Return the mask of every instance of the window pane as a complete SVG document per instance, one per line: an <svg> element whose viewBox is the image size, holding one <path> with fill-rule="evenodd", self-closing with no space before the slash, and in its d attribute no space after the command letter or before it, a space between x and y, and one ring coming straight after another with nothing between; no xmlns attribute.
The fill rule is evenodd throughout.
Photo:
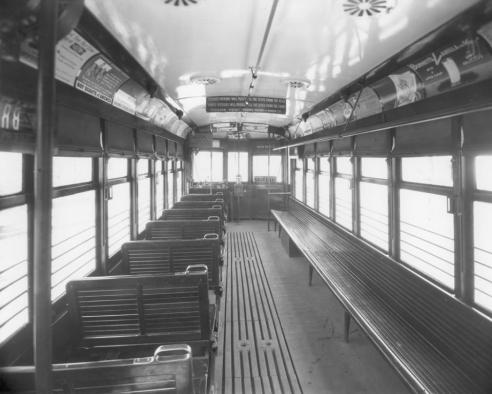
<svg viewBox="0 0 492 394"><path fill-rule="evenodd" d="M423 273L450 288L454 288L454 232L453 215L447 213L447 200L445 196L407 190L400 190L400 215L401 219L400 228L401 250L401 259Z"/></svg>
<svg viewBox="0 0 492 394"><path fill-rule="evenodd" d="M340 178L335 178L335 221L347 229L352 230L352 191L350 187L350 181L346 179Z"/></svg>
<svg viewBox="0 0 492 394"><path fill-rule="evenodd" d="M299 201L303 201L303 177L304 173L303 168L303 160L301 159L297 159L296 161L295 178L295 198L299 200Z"/></svg>
<svg viewBox="0 0 492 394"><path fill-rule="evenodd" d="M228 152L228 182L237 182L238 180L241 182L248 182L248 152Z"/></svg>
<svg viewBox="0 0 492 394"><path fill-rule="evenodd" d="M162 173L163 169L162 161L160 160L156 160L155 164L155 168L156 174L158 174Z"/></svg>
<svg viewBox="0 0 492 394"><path fill-rule="evenodd" d="M108 250L109 256L113 255L120 250L122 243L126 242L130 240L130 187L129 183L117 184L119 185L112 186L112 199L108 201Z"/></svg>
<svg viewBox="0 0 492 394"><path fill-rule="evenodd" d="M362 182L360 184L360 216L361 236L370 242L386 251L388 250L388 236L389 232L388 215L388 186Z"/></svg>
<svg viewBox="0 0 492 394"><path fill-rule="evenodd" d="M221 152L212 152L212 182L223 182L223 153Z"/></svg>
<svg viewBox="0 0 492 394"><path fill-rule="evenodd" d="M138 233L144 232L146 224L150 219L150 178L146 178L138 181Z"/></svg>
<svg viewBox="0 0 492 394"><path fill-rule="evenodd" d="M128 160L124 158L109 158L108 163L107 175L108 179L118 178L122 177L126 177L127 175Z"/></svg>
<svg viewBox="0 0 492 394"><path fill-rule="evenodd" d="M361 172L363 177L369 177L374 178L387 179L388 175L388 171L386 158L361 158Z"/></svg>
<svg viewBox="0 0 492 394"><path fill-rule="evenodd" d="M273 183L278 182L282 182L282 175L281 156L277 156L273 155L270 156L270 165L269 167L268 155L254 155L253 158L253 178L260 176L268 176L276 178L272 180Z"/></svg>
<svg viewBox="0 0 492 394"><path fill-rule="evenodd" d="M27 258L28 242L27 225L28 221L27 216L27 206L22 206L0 211L0 248L2 255L0 262L0 343L3 342L28 322L28 263Z"/></svg>
<svg viewBox="0 0 492 394"><path fill-rule="evenodd" d="M16 153L0 152L0 167L1 171L0 182L0 195L8 195L17 193L22 191L22 154Z"/></svg>
<svg viewBox="0 0 492 394"><path fill-rule="evenodd" d="M176 174L176 201L180 201L182 196L182 171L177 171Z"/></svg>
<svg viewBox="0 0 492 394"><path fill-rule="evenodd" d="M137 162L137 174L140 175L147 175L149 171L149 160L147 159L139 159Z"/></svg>
<svg viewBox="0 0 492 394"><path fill-rule="evenodd" d="M167 184L167 199L168 203L167 208L172 208L174 204L174 173L169 170L168 170L168 174L167 179L168 183ZM170 169L170 164L168 161L168 169Z"/></svg>
<svg viewBox="0 0 492 394"><path fill-rule="evenodd" d="M162 212L164 208L164 175L162 174L156 177L156 217L159 218L162 214Z"/></svg>
<svg viewBox="0 0 492 394"><path fill-rule="evenodd" d="M337 157L336 160L336 169L337 173L343 174L352 175L352 165L351 158L349 157Z"/></svg>
<svg viewBox="0 0 492 394"><path fill-rule="evenodd" d="M319 212L328 217L330 216L330 202L329 198L330 188L330 177L329 172L321 172L319 175Z"/></svg>
<svg viewBox="0 0 492 394"><path fill-rule="evenodd" d="M65 293L66 283L72 280L81 278L95 270L95 191L86 192L59 198L53 199L52 226L52 300L55 300Z"/></svg>
<svg viewBox="0 0 492 394"><path fill-rule="evenodd" d="M420 157L402 158L402 177L403 181L448 186L453 186L452 175L452 169L451 156L430 156L428 157Z"/></svg>
<svg viewBox="0 0 492 394"><path fill-rule="evenodd" d="M306 161L307 168L305 169L310 170L314 170L315 168L315 159L313 158L307 158Z"/></svg>
<svg viewBox="0 0 492 394"><path fill-rule="evenodd" d="M211 152L207 151L200 151L194 156L193 161L193 180L196 182L211 182Z"/></svg>
<svg viewBox="0 0 492 394"><path fill-rule="evenodd" d="M492 312L492 245L491 241L492 219L492 204L483 202L474 202L474 269L474 283L475 281L474 291L475 303L487 309Z"/></svg>
<svg viewBox="0 0 492 394"><path fill-rule="evenodd" d="M325 172L329 174L330 170L330 161L328 157L321 157L319 163L321 172Z"/></svg>
<svg viewBox="0 0 492 394"><path fill-rule="evenodd" d="M53 187L89 182L92 180L92 158L67 157L53 157Z"/></svg>
<svg viewBox="0 0 492 394"><path fill-rule="evenodd" d="M315 184L315 174L313 170L309 170L311 171L306 172L306 203L309 207L314 208Z"/></svg>
<svg viewBox="0 0 492 394"><path fill-rule="evenodd" d="M481 190L485 190L492 191L492 156L478 156L475 160L475 165L476 181L477 189Z"/></svg>

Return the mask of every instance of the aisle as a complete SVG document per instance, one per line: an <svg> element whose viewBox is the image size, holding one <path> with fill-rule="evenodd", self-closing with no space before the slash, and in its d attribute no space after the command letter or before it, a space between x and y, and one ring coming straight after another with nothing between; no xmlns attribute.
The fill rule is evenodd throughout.
<svg viewBox="0 0 492 394"><path fill-rule="evenodd" d="M250 232L228 232L226 242L224 277L225 289L222 301L223 308L220 315L219 344L217 371L217 393L302 393L272 295L254 233Z"/></svg>

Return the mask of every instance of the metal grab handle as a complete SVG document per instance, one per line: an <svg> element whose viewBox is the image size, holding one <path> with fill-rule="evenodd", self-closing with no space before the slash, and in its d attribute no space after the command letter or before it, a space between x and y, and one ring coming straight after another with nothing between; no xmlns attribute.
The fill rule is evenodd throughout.
<svg viewBox="0 0 492 394"><path fill-rule="evenodd" d="M214 233L206 233L205 235L204 233L203 239L217 239L219 238L218 234Z"/></svg>
<svg viewBox="0 0 492 394"><path fill-rule="evenodd" d="M222 209L222 205L212 205L212 207L210 208L217 209Z"/></svg>
<svg viewBox="0 0 492 394"><path fill-rule="evenodd" d="M224 200L222 199L215 199L214 202L217 202L224 203Z"/></svg>
<svg viewBox="0 0 492 394"><path fill-rule="evenodd" d="M207 273L208 275L208 266L204 264L197 264L193 265L188 265L185 271L185 275L188 275L194 273Z"/></svg>
<svg viewBox="0 0 492 394"><path fill-rule="evenodd" d="M216 192L215 195L219 195L223 196L224 195L223 192Z"/></svg>
<svg viewBox="0 0 492 394"><path fill-rule="evenodd" d="M160 361L160 357L168 357L172 356L183 357L187 359L192 357L192 351L191 347L187 344L174 344L172 345L161 345L154 351L153 358L154 361Z"/></svg>
<svg viewBox="0 0 492 394"><path fill-rule="evenodd" d="M209 216L207 219L207 220L212 221L219 221L220 219L220 217L218 216Z"/></svg>

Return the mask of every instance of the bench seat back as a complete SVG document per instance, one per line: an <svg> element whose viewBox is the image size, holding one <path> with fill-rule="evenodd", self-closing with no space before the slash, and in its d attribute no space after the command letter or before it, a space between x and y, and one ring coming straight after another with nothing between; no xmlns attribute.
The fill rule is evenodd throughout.
<svg viewBox="0 0 492 394"><path fill-rule="evenodd" d="M225 200L223 195L219 194L189 194L181 196L181 201L205 201L220 202L224 202Z"/></svg>
<svg viewBox="0 0 492 394"><path fill-rule="evenodd" d="M173 207L174 209L207 208L220 208L223 212L224 210L224 202L223 200L218 202L216 201L179 201L175 203L174 203Z"/></svg>
<svg viewBox="0 0 492 394"><path fill-rule="evenodd" d="M206 220L212 217L219 217L222 223L224 219L223 211L222 208L177 208L175 209L168 209L164 210L160 220Z"/></svg>
<svg viewBox="0 0 492 394"><path fill-rule="evenodd" d="M193 341L208 341L210 337L207 272L185 274L183 273L161 275L98 277L86 278L69 282L67 286L68 314L72 332L80 347L102 347L153 344L189 343Z"/></svg>
<svg viewBox="0 0 492 394"><path fill-rule="evenodd" d="M190 265L202 264L208 266L209 288L215 288L219 286L220 242L218 236L208 239L180 240L154 240L134 241L128 242L122 245L122 268L124 273L132 275L155 274L182 272Z"/></svg>
<svg viewBox="0 0 492 394"><path fill-rule="evenodd" d="M474 382L492 392L492 321L488 318L428 281L403 264L394 261L368 246L354 236L327 222L323 222L298 203L291 201L290 212L294 215L330 247L332 259L339 259L355 278L365 284L401 317L443 354L469 376L473 377Z"/></svg>
<svg viewBox="0 0 492 394"><path fill-rule="evenodd" d="M192 349L186 345L172 345L170 346L160 346L153 356L136 359L126 359L102 361L59 364L53 364L53 393L67 394L78 393L105 394L129 392L133 393L142 392L187 394L195 392L193 385ZM13 366L0 368L0 393L12 393L35 394L35 366Z"/></svg>
<svg viewBox="0 0 492 394"><path fill-rule="evenodd" d="M201 239L207 234L217 234L222 241L221 224L219 218L210 218L206 220L164 220L148 222L146 226L146 240L190 239Z"/></svg>

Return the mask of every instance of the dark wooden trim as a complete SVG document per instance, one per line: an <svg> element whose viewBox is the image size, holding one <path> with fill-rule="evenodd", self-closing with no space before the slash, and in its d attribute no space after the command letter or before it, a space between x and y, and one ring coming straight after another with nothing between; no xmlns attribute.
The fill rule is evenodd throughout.
<svg viewBox="0 0 492 394"><path fill-rule="evenodd" d="M52 162L54 138L54 132L56 124L55 60L57 28L58 0L46 0L41 3L39 18L39 45L37 91L37 122L36 129L37 141L35 150L34 193L35 202L34 221L34 247L33 251L34 263L34 312L33 316L34 328L33 336L36 392L42 394L48 394L52 392L52 343L51 320L52 311L51 298L51 248L52 206Z"/></svg>
<svg viewBox="0 0 492 394"><path fill-rule="evenodd" d="M95 208L96 215L95 219L96 225L96 272L101 275L106 274L106 268L105 237L104 225L105 211L105 202L104 193L105 189L104 184L104 158L93 158L93 180L97 186L95 190Z"/></svg>
<svg viewBox="0 0 492 394"><path fill-rule="evenodd" d="M75 194L93 190L97 190L97 188L93 182L89 182L75 185L62 186L57 188L52 189L52 197L57 198Z"/></svg>
<svg viewBox="0 0 492 394"><path fill-rule="evenodd" d="M491 203L492 203L492 192L488 191L474 190L476 191L472 192L474 201L475 200L480 201ZM473 166L474 168L474 164L473 162Z"/></svg>
<svg viewBox="0 0 492 394"><path fill-rule="evenodd" d="M388 165L389 185L388 189L389 211L389 254L394 260L399 261L400 259L400 195L399 195L401 175L401 158L388 158Z"/></svg>
<svg viewBox="0 0 492 394"><path fill-rule="evenodd" d="M137 160L134 158L129 160L130 184L130 234L131 240L136 240L138 237L138 192L137 187L138 180L136 175L137 171Z"/></svg>
<svg viewBox="0 0 492 394"><path fill-rule="evenodd" d="M361 166L361 162L360 157L353 156L351 159L352 163L353 173L353 179L351 183L352 187L352 221L353 231L356 235L360 237L360 182Z"/></svg>
<svg viewBox="0 0 492 394"><path fill-rule="evenodd" d="M150 202L151 206L150 210L151 220L155 220L156 218L156 177L155 164L155 160L151 160L150 163L150 176L151 180L150 189L151 187L150 196Z"/></svg>
<svg viewBox="0 0 492 394"><path fill-rule="evenodd" d="M12 195L0 197L0 210L2 210L26 204L27 200L26 194L22 193Z"/></svg>
<svg viewBox="0 0 492 394"><path fill-rule="evenodd" d="M453 186L443 186L417 183L400 181L400 188L405 189L422 192L442 195L450 197L453 197Z"/></svg>

